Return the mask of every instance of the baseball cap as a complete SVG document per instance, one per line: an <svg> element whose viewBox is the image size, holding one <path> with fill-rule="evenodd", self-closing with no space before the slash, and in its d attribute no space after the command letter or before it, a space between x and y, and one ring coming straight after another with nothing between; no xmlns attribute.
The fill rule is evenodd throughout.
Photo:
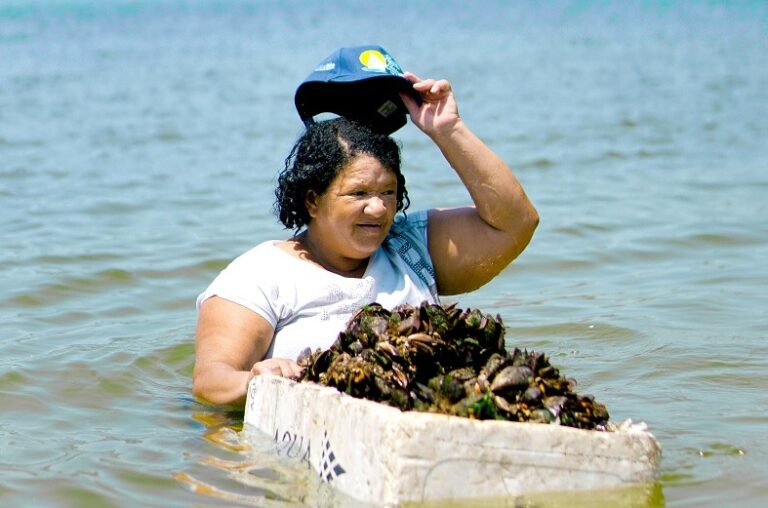
<svg viewBox="0 0 768 508"><path fill-rule="evenodd" d="M406 124L407 110L398 94L402 92L410 94L417 102L421 104L421 95L413 89L412 83L405 78L402 70L393 57L383 47L376 45L365 45L340 48L324 59L298 87L295 94L295 103L299 116L305 124L313 121L314 116L321 113L332 113L370 125L373 129L384 134L391 134Z"/></svg>

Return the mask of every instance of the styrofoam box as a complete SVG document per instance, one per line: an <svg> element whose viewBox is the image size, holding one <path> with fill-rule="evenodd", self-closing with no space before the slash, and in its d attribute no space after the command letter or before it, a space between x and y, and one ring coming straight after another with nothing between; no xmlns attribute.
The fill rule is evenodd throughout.
<svg viewBox="0 0 768 508"><path fill-rule="evenodd" d="M344 494L365 502L390 505L413 501L456 500L471 498L515 497L536 492L605 489L654 481L662 454L660 446L643 424L627 424L614 431L591 431L553 425L499 421L482 421L443 415L402 411L376 402L353 398L334 389L312 383L299 383L285 378L261 375L250 382L245 411L245 423L273 436L286 454L307 461L322 478Z"/></svg>

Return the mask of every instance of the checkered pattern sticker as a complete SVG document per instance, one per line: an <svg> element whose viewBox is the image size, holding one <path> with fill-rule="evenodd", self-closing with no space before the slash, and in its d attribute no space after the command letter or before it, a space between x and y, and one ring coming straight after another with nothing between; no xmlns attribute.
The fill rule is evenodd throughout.
<svg viewBox="0 0 768 508"><path fill-rule="evenodd" d="M338 463L327 436L327 432L325 431L321 448L322 448L320 463L320 476L323 481L330 483L337 477L346 472L344 468Z"/></svg>

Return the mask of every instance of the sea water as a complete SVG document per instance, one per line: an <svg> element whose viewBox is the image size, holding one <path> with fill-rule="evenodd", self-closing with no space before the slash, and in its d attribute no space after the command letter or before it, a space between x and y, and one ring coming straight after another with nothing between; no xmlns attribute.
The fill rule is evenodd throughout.
<svg viewBox="0 0 768 508"><path fill-rule="evenodd" d="M768 116L768 4L761 2L668 1L420 2L148 0L1 0L0 9L0 504L4 506L279 506L347 504L327 492L320 496L314 472L276 455L269 439L244 439L241 414L196 402L190 391L196 296L228 261L261 240L287 237L272 213L274 179L302 126L293 105L294 89L318 62L340 46L379 43L418 76L450 78L465 122L511 165L540 213L542 221L528 249L494 281L476 292L444 299L502 316L509 346L545 351L553 363L609 408L613 420L645 420L664 450L658 482L635 493L597 492L548 500L559 505L706 506L761 506L768 502ZM468 204L470 198L435 146L411 124L394 134L403 146L404 170L414 209Z"/></svg>

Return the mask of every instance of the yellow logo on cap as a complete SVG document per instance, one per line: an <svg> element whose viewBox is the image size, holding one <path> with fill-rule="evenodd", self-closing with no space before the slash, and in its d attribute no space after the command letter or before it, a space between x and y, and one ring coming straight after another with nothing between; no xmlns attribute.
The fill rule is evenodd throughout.
<svg viewBox="0 0 768 508"><path fill-rule="evenodd" d="M387 61L384 55L379 50L366 50L359 55L359 60L368 70L385 71L387 67Z"/></svg>

